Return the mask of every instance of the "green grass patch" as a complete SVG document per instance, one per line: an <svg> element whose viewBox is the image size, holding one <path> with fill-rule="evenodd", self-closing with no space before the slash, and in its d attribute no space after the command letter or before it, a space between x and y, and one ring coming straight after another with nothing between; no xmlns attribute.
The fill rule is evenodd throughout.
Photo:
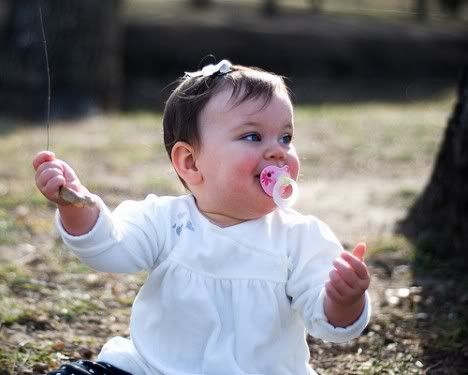
<svg viewBox="0 0 468 375"><path fill-rule="evenodd" d="M19 271L18 267L14 264L13 263L9 263L3 264L5 263L0 263L0 281L6 282L5 281L12 275L14 275L19 272Z"/></svg>
<svg viewBox="0 0 468 375"><path fill-rule="evenodd" d="M408 261L414 260L416 248L409 240L402 236L394 236L390 236L382 237L369 241L366 256L371 259L381 255L394 254L398 253L401 258Z"/></svg>
<svg viewBox="0 0 468 375"><path fill-rule="evenodd" d="M23 310L18 308L14 308L7 312L0 310L0 322L6 326L10 326L15 323L22 325L26 324L27 322L34 321L35 312L32 310Z"/></svg>
<svg viewBox="0 0 468 375"><path fill-rule="evenodd" d="M40 324L36 324L38 317L37 309L33 308L29 305L25 305L17 298L12 296L2 298L2 303L0 306L0 325L10 326L16 323L20 325L24 325L31 324L35 326Z"/></svg>
<svg viewBox="0 0 468 375"><path fill-rule="evenodd" d="M44 373L45 370L57 367L59 363L55 352L51 351L48 345L29 342L22 345L2 347L0 351L0 375L6 375L22 373L26 370L24 373L33 373L35 374Z"/></svg>
<svg viewBox="0 0 468 375"><path fill-rule="evenodd" d="M16 274L14 278L10 280L9 285L10 289L14 292L22 292L26 291L39 292L43 290L45 286L44 284L39 282L36 280L32 280L30 277Z"/></svg>
<svg viewBox="0 0 468 375"><path fill-rule="evenodd" d="M75 257L71 260L67 261L63 263L63 271L67 273L76 274L88 274L91 272L95 272L85 264Z"/></svg>
<svg viewBox="0 0 468 375"><path fill-rule="evenodd" d="M23 310L10 298L2 297L2 303L0 306L0 321L2 325L10 326L17 321L22 314Z"/></svg>
<svg viewBox="0 0 468 375"><path fill-rule="evenodd" d="M90 315L94 315L102 311L102 308L95 303L90 300L80 299L65 299L58 301L57 306L58 307L55 314L65 321L70 322L78 319L83 316Z"/></svg>

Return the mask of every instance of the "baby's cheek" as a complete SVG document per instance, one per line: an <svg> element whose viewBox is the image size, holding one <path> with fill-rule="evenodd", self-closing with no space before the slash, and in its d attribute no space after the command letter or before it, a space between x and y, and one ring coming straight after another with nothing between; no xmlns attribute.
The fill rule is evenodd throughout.
<svg viewBox="0 0 468 375"><path fill-rule="evenodd" d="M296 161L297 162L290 166L290 173L291 177L295 180L297 180L299 172L299 163Z"/></svg>
<svg viewBox="0 0 468 375"><path fill-rule="evenodd" d="M226 177L230 182L235 190L236 186L241 190L245 189L245 184L250 182L257 172L257 163L253 162L253 158L250 159L246 158L241 163L237 163L231 168Z"/></svg>
<svg viewBox="0 0 468 375"><path fill-rule="evenodd" d="M247 151L242 151L242 153L239 157L238 160L233 163L235 165L235 169L240 177L241 176L253 175L259 171L257 171L260 161L257 154Z"/></svg>
<svg viewBox="0 0 468 375"><path fill-rule="evenodd" d="M288 156L288 163L289 171L291 176L295 181L297 178L299 173L300 165L298 157L296 153L295 149L293 149Z"/></svg>

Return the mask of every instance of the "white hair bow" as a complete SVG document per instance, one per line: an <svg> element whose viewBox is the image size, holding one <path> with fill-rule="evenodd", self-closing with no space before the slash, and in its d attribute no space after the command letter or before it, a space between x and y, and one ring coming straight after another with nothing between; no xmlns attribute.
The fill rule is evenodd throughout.
<svg viewBox="0 0 468 375"><path fill-rule="evenodd" d="M220 74L220 75L228 73L232 71L232 65L230 61L226 60L221 60L218 64L214 65L215 64L211 64L204 66L201 70L194 72L185 72L185 76L190 78L204 76L202 77L207 77L211 76L215 74Z"/></svg>

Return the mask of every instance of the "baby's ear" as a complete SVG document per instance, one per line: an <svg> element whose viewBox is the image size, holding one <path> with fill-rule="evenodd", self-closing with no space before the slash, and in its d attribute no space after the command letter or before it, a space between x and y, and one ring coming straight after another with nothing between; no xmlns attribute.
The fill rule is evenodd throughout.
<svg viewBox="0 0 468 375"><path fill-rule="evenodd" d="M172 163L179 177L183 179L187 185L197 185L201 183L203 179L201 174L195 163L195 151L193 147L189 144L185 142L179 141L172 147L171 153L171 157Z"/></svg>

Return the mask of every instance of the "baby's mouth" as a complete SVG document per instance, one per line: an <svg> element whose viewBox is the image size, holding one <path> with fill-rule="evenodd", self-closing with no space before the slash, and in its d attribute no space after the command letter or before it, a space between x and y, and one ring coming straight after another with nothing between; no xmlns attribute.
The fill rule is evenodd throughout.
<svg viewBox="0 0 468 375"><path fill-rule="evenodd" d="M263 191L263 188L261 186L261 174L258 174L254 176L255 181L259 184L260 187Z"/></svg>
<svg viewBox="0 0 468 375"><path fill-rule="evenodd" d="M266 197L271 198L265 191L262 186L261 181L261 174L258 174L254 176L255 180L257 185L260 190Z"/></svg>

